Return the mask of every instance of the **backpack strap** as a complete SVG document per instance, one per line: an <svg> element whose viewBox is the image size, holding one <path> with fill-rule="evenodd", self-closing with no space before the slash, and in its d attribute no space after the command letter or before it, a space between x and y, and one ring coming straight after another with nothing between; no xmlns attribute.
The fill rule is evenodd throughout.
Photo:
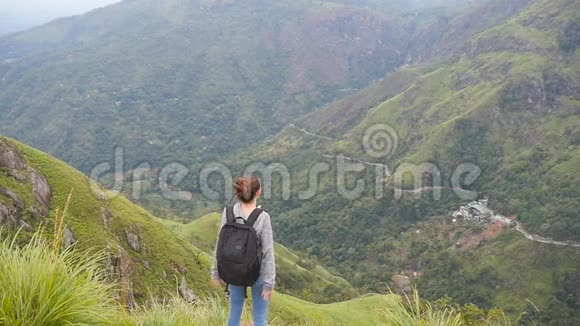
<svg viewBox="0 0 580 326"><path fill-rule="evenodd" d="M227 206L226 209L226 222L229 223L233 223L235 220L233 206Z"/></svg>
<svg viewBox="0 0 580 326"><path fill-rule="evenodd" d="M255 208L247 219L245 224L249 225L253 227L254 224L261 213L265 211L261 208Z"/></svg>

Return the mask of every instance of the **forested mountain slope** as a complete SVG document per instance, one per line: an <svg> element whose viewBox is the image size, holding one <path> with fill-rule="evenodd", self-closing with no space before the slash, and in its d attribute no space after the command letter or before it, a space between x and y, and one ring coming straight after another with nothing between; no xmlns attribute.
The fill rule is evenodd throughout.
<svg viewBox="0 0 580 326"><path fill-rule="evenodd" d="M435 1L412 7L402 6L402 2L381 5L379 11L365 3L348 2L343 4L315 1L266 1L252 0L217 2L180 0L162 1L126 1L79 16L64 18L30 30L0 38L0 132L47 151L87 173L103 160L111 160L115 149L123 146L127 170L146 160L156 167L169 162L196 163L231 155L278 132L288 122L334 99L348 94L402 65L448 55L461 41L517 12L527 1L521 0L509 4L494 0L480 0L458 6L456 1ZM488 14L474 18L480 11Z"/></svg>
<svg viewBox="0 0 580 326"><path fill-rule="evenodd" d="M400 69L366 89L307 115L253 151L223 162L239 174L256 161L282 164L290 170L292 188L289 199L282 198L280 180L276 174L274 194L267 204L270 211L279 213L276 224L278 238L285 245L318 258L324 265L336 267L353 285L381 290L393 275L408 270L418 272L418 284L435 299L445 294L486 307L513 302L511 312L516 313L527 297L542 307L559 307L563 323L573 324L578 317L576 285L579 250L531 242L512 230L484 231L478 225L459 232L445 232L445 227L427 225L441 232L443 240L432 243L418 238L401 247L396 244L404 233L432 216L449 217L450 211L475 198L488 197L491 208L500 214L516 218L532 233L563 240L580 239L578 159L580 79L577 0L534 1L505 23L478 34L463 45L460 51L444 62ZM354 190L356 178L365 182L364 192L353 200L337 193L337 157L341 154L348 163L361 162L358 172L350 172L346 181L347 189ZM392 150L378 159L362 145L365 133L378 125L388 125ZM299 195L311 185L314 165L326 162L332 168L319 174L315 195L305 201ZM469 232L482 233L476 247L457 251L453 242ZM452 177L460 164L476 166L480 173L474 180L465 180L465 174L454 183ZM475 192L475 197L460 197L452 187L459 187ZM393 175L377 179L378 172L386 167ZM490 283L483 275L492 270L497 280ZM376 199L376 184L386 189L383 196ZM402 178L404 164L412 164L409 172ZM499 238L487 237L489 232L503 234ZM547 254L552 259L548 265L542 265ZM441 278L446 280L446 286L439 287ZM526 266L514 272L519 263ZM516 283L527 278L526 285Z"/></svg>
<svg viewBox="0 0 580 326"><path fill-rule="evenodd" d="M308 1L241 1L225 2L176 0L170 1L139 0L123 2L76 17L61 19L37 28L0 39L0 112L0 131L45 150L87 172L103 159L110 159L115 147L124 146L128 164L148 160L158 164L174 161L198 162L246 147L277 131L290 120L354 88L360 87L400 65L405 58L404 42L407 35L403 25L404 19L362 9Z"/></svg>

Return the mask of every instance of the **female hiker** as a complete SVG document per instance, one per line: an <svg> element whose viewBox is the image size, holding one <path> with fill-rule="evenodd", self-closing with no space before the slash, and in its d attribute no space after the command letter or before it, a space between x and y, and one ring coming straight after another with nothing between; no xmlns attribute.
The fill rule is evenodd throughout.
<svg viewBox="0 0 580 326"><path fill-rule="evenodd" d="M229 293L230 309L228 326L239 326L247 288L251 288L253 304L253 314L254 326L263 326L267 325L268 306L275 283L276 271L274 253L273 236L270 217L268 213L257 206L257 201L261 194L261 183L258 177L239 177L234 184L234 191L238 201L235 205L226 207L223 212L220 233L218 237L214 259L214 263L211 270L212 283L216 286L224 285Z"/></svg>

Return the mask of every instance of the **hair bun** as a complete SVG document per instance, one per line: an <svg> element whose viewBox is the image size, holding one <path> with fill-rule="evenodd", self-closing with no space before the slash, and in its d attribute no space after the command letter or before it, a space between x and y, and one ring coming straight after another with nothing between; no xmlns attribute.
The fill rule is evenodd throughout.
<svg viewBox="0 0 580 326"><path fill-rule="evenodd" d="M259 179L255 176L250 177L238 177L235 182L233 186L236 197L241 201L245 203L248 203L253 201L261 187Z"/></svg>

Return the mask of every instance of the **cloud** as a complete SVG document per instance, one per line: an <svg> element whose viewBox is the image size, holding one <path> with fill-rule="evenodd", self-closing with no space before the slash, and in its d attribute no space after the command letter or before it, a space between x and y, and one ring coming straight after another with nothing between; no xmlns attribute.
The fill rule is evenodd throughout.
<svg viewBox="0 0 580 326"><path fill-rule="evenodd" d="M96 8L102 7L114 3L121 1L119 0L0 0L0 35L21 30L45 23L56 18L75 15L82 14Z"/></svg>
<svg viewBox="0 0 580 326"><path fill-rule="evenodd" d="M27 15L32 17L43 16L54 16L54 18L61 16L67 16L84 13L92 9L105 6L120 1L118 0L16 0L0 0L0 11L5 13L26 18Z"/></svg>

